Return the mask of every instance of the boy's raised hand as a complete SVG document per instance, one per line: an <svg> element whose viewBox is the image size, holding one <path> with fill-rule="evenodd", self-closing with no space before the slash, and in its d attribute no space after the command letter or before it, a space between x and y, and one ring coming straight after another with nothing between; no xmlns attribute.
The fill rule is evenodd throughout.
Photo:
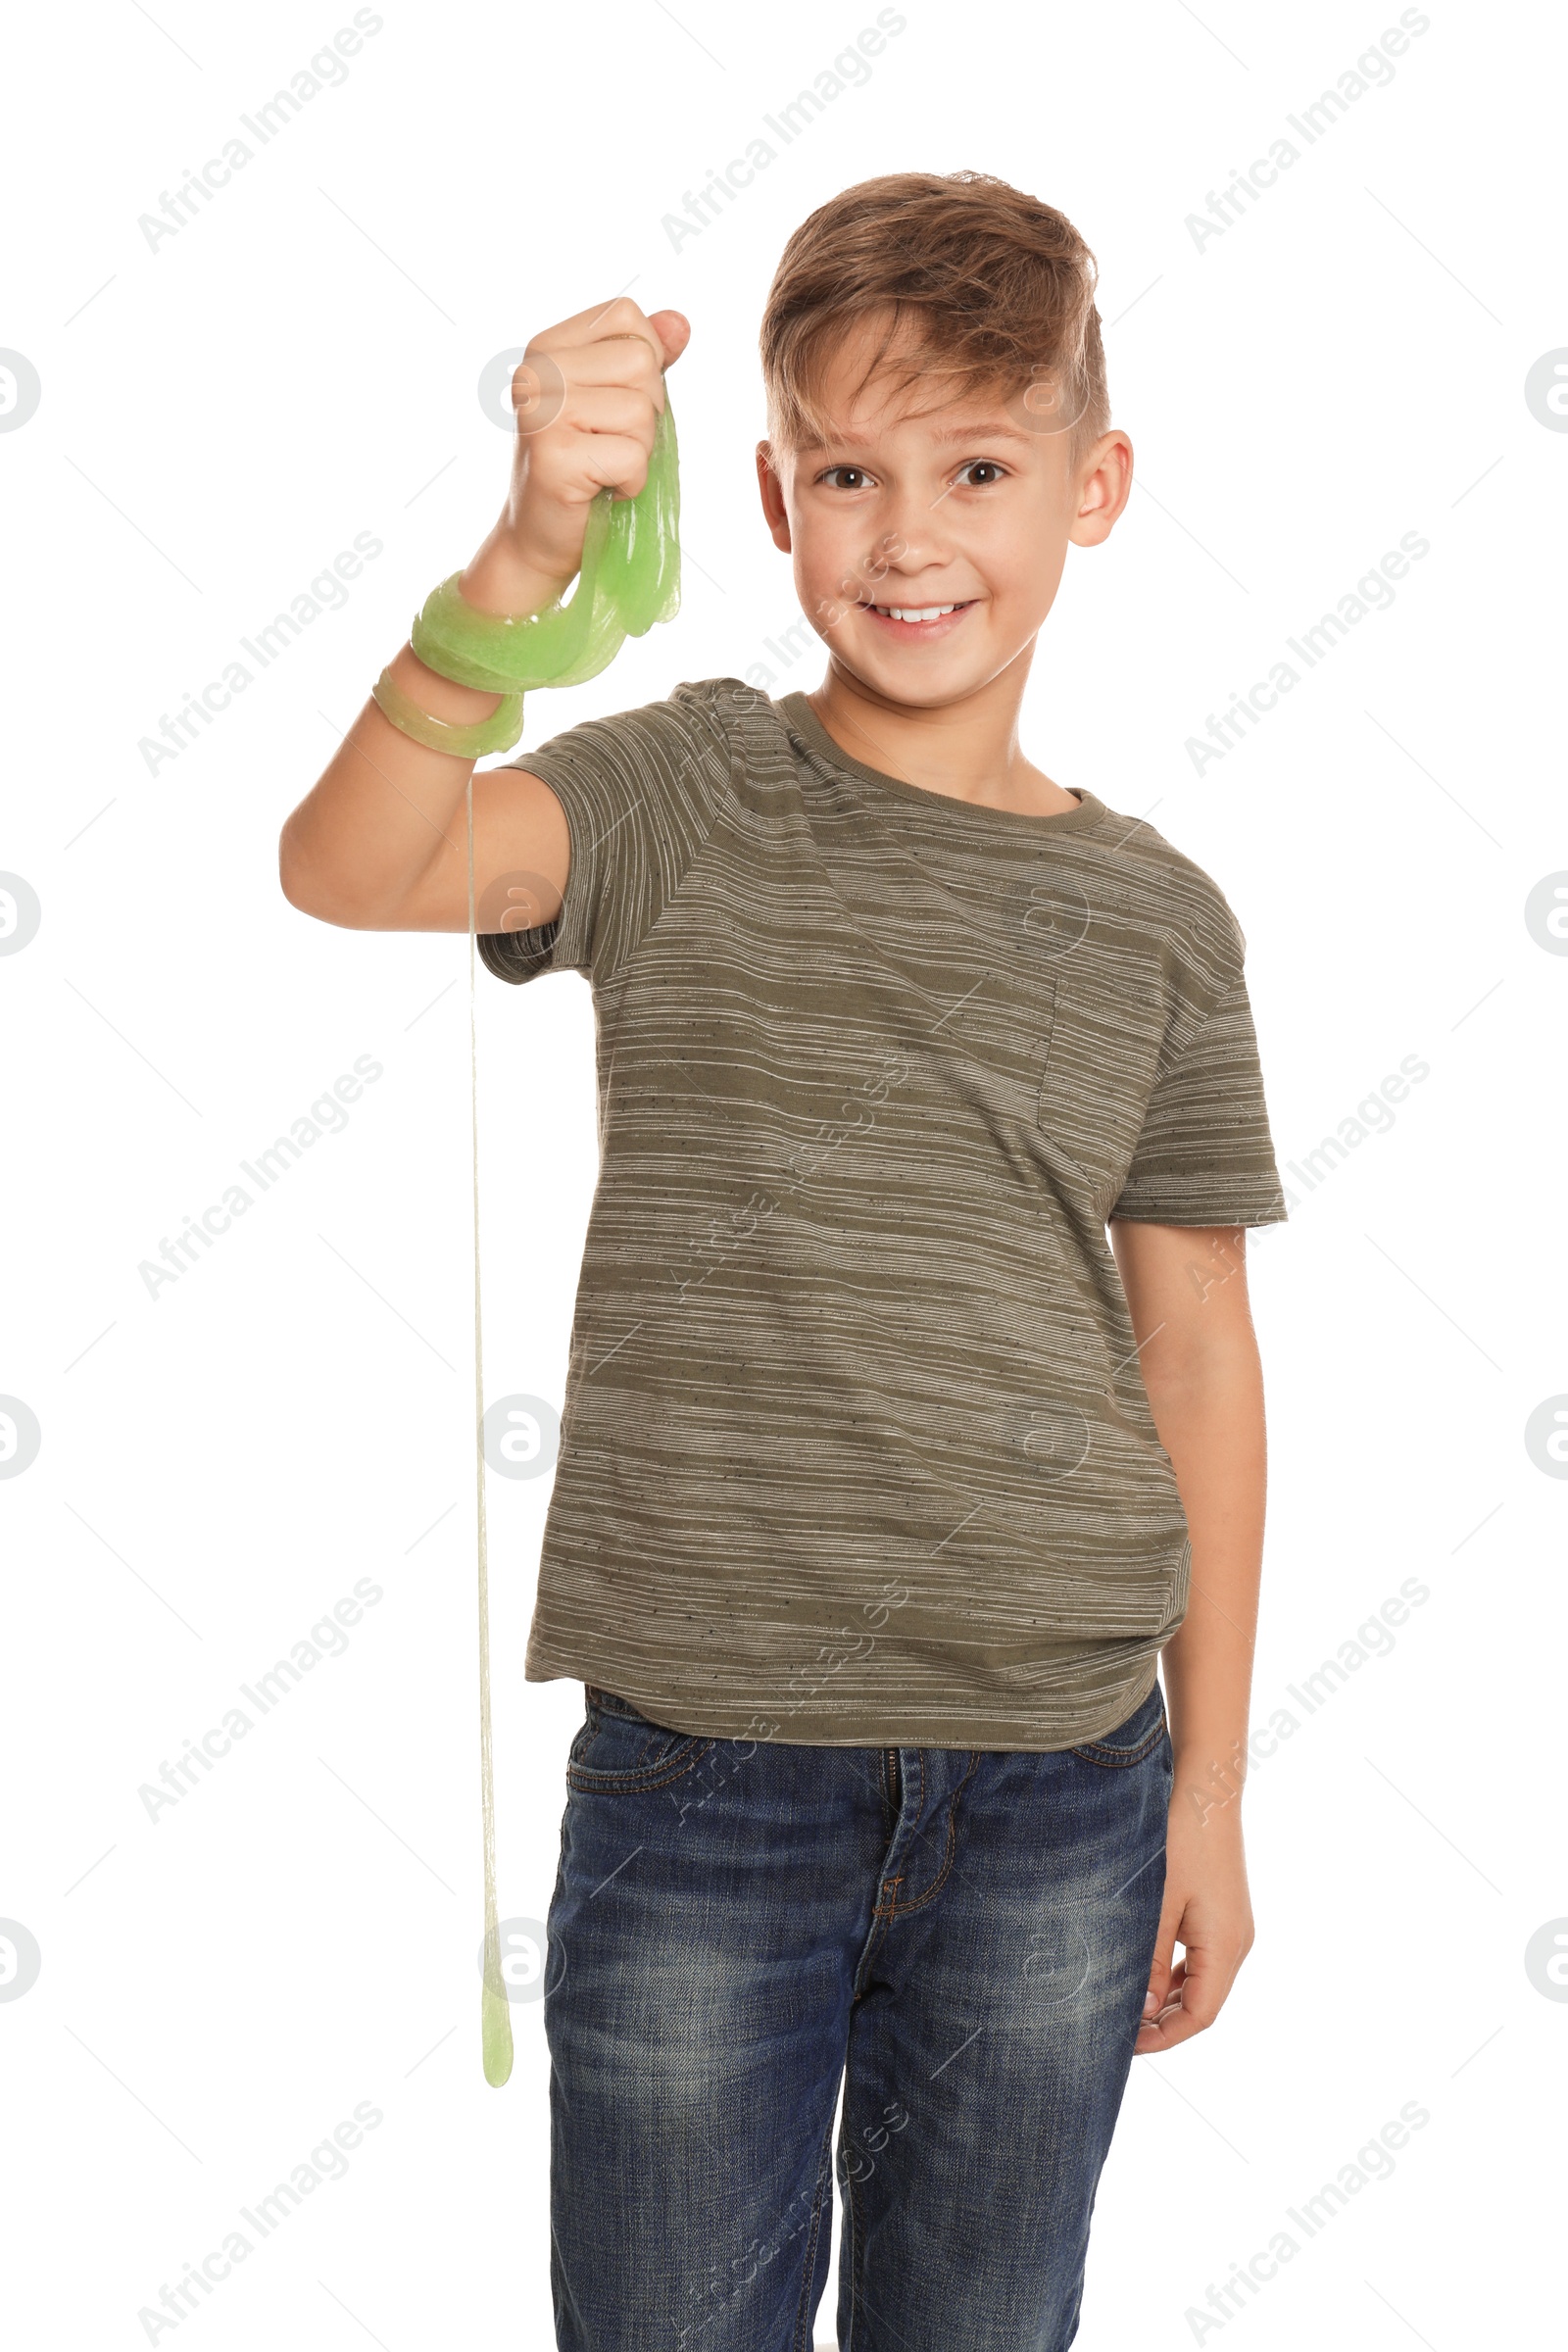
<svg viewBox="0 0 1568 2352"><path fill-rule="evenodd" d="M664 406L663 372L680 355L690 338L690 322L675 310L646 315L632 299L622 296L575 316L531 337L511 388L517 425L510 489L502 516L463 579L464 596L491 610L523 611L537 599L520 593L519 584L530 578L564 586L578 570L591 501L607 485L620 496L632 497L643 487L660 414Z"/></svg>

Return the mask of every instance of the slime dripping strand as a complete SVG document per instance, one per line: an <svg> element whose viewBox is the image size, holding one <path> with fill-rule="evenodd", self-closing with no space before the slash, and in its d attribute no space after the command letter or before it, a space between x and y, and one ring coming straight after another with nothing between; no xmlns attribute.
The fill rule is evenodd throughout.
<svg viewBox="0 0 1568 2352"><path fill-rule="evenodd" d="M555 603L536 615L516 618L482 613L462 600L455 573L431 594L410 632L414 653L446 677L503 695L584 682L608 665L627 636L639 636L678 611L680 584L678 452L666 389L643 488L633 499L617 500L605 488L591 503L576 589L567 604ZM476 1010L476 918L471 770L466 795L470 1083L480 1758L484 1898L481 2036L484 2077L493 2088L507 2083L514 2060L509 1995L502 1969L496 1879L481 1293Z"/></svg>

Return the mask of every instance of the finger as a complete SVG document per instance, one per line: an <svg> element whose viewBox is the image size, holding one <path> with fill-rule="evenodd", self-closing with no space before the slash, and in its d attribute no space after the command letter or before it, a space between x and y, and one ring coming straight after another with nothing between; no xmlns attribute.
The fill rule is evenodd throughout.
<svg viewBox="0 0 1568 2352"><path fill-rule="evenodd" d="M579 472L585 484L598 488L610 488L621 497L633 497L645 486L651 450L645 441L629 435L592 432L581 435L574 457L573 472Z"/></svg>
<svg viewBox="0 0 1568 2352"><path fill-rule="evenodd" d="M1166 1988L1159 2006L1159 2014L1165 2014L1181 2006L1183 2001L1186 1982L1186 1960L1178 1960L1171 1969Z"/></svg>
<svg viewBox="0 0 1568 2352"><path fill-rule="evenodd" d="M606 435L637 440L647 449L651 449L656 429L656 413L649 392L639 387L611 384L607 385L573 385L568 395L561 422L587 436Z"/></svg>
<svg viewBox="0 0 1568 2352"><path fill-rule="evenodd" d="M649 315L649 321L663 347L663 364L666 368L680 357L689 342L692 330L691 324L684 315L674 310L662 310Z"/></svg>
<svg viewBox="0 0 1568 2352"><path fill-rule="evenodd" d="M1170 1900L1162 1912L1155 1939L1144 2008L1145 2018L1152 2016L1167 2001L1171 1984L1174 1948L1181 1916L1181 1905L1179 1900Z"/></svg>
<svg viewBox="0 0 1568 2352"><path fill-rule="evenodd" d="M1191 2023L1182 2026L1185 1964L1179 1960L1170 1971L1166 1990L1156 2010L1151 2013L1146 2010L1135 2044L1135 2054L1152 2054L1175 2045L1177 2041L1188 2037L1193 2030Z"/></svg>
<svg viewBox="0 0 1568 2352"><path fill-rule="evenodd" d="M1134 2049L1146 2054L1173 2047L1209 2028L1216 2020L1232 1986L1236 1971L1200 1949L1189 1949L1185 1961L1173 1969L1169 1994L1157 2014L1144 2019Z"/></svg>
<svg viewBox="0 0 1568 2352"><path fill-rule="evenodd" d="M1159 2055L1177 2047L1204 2030L1179 2006L1163 2012L1158 2019L1141 2025L1135 2043L1135 2055Z"/></svg>
<svg viewBox="0 0 1568 2352"><path fill-rule="evenodd" d="M1145 1998L1141 2023L1144 2027L1155 2023L1164 2015L1180 2004L1183 1983L1183 1965L1179 1961L1173 1967L1165 1971L1162 1978L1152 1981Z"/></svg>
<svg viewBox="0 0 1568 2352"><path fill-rule="evenodd" d="M548 349L547 354L570 384L638 386L656 397L662 382L659 351L648 337L628 333ZM542 343L529 345L529 356L547 349Z"/></svg>
<svg viewBox="0 0 1568 2352"><path fill-rule="evenodd" d="M621 296L597 305L545 330L531 340L533 344L559 358L563 350L633 335L651 346L656 362L662 366L663 347L641 308L627 297Z"/></svg>

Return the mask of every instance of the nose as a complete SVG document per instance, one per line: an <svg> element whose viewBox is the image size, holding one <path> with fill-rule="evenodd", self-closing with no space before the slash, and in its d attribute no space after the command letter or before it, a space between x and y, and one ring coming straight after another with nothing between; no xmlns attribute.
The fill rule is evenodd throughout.
<svg viewBox="0 0 1568 2352"><path fill-rule="evenodd" d="M940 499L934 506L915 484L902 485L881 508L876 520L876 538L863 560L867 588L872 591L892 576L902 590L910 592L926 572L944 573L951 561L952 551Z"/></svg>

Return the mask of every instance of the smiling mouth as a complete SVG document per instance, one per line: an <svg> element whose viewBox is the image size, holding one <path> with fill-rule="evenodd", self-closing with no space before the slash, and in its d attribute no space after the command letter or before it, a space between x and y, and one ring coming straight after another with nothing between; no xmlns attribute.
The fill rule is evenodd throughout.
<svg viewBox="0 0 1568 2352"><path fill-rule="evenodd" d="M916 607L908 605L883 605L863 601L861 609L881 620L902 629L929 631L966 612L975 600L962 600L949 603Z"/></svg>

